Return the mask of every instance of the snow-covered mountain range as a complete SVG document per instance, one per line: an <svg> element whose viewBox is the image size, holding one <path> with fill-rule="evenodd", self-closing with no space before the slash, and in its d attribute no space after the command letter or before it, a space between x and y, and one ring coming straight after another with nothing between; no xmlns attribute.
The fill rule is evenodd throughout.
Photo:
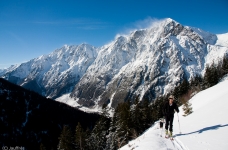
<svg viewBox="0 0 228 150"><path fill-rule="evenodd" d="M34 90L43 95L53 98L57 98L64 94L69 94L69 99L73 100L78 104L82 106L89 107L101 106L105 103L112 107L116 107L118 103L136 95L140 95L140 98L146 97L152 99L161 94L167 93L175 86L181 82L185 78L189 79L197 74L203 74L206 64L211 64L213 61L218 62L224 55L228 55L228 34L222 34L218 35L206 32L200 29L181 25L181 24L169 18L156 23L145 29L136 30L127 35L123 35L119 36L110 43L99 48L96 48L87 44L83 44L76 46L65 46L48 55L45 55L20 65L9 68L0 73L2 77L12 82L27 88Z"/></svg>
<svg viewBox="0 0 228 150"><path fill-rule="evenodd" d="M75 46L69 46L65 45L65 46L61 48L56 50L48 55L44 55L21 64L17 66L12 66L2 72L3 76L2 77L14 83L37 92L45 96L53 98L59 97L63 94L71 92L74 87L80 79L85 73L87 69L94 61L97 56L97 48L94 47L87 44L83 44Z"/></svg>

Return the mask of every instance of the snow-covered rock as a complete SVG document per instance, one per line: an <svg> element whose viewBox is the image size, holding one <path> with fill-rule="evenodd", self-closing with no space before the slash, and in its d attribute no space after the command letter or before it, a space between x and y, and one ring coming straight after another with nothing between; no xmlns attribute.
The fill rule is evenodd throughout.
<svg viewBox="0 0 228 150"><path fill-rule="evenodd" d="M185 78L189 79L197 74L200 74L204 71L206 64L211 64L214 59L217 61L228 53L228 47L215 45L218 40L217 36L199 29L181 25L181 24L169 18L168 18L155 25L151 26L150 28L133 31L130 35L119 36L111 43L101 48L96 59L76 86L70 96L75 98L79 104L89 107L99 105L106 103L112 107L116 107L118 103L122 102L127 99L136 95L140 95L140 98L147 97L152 99L161 94L167 93L175 86L181 82Z"/></svg>

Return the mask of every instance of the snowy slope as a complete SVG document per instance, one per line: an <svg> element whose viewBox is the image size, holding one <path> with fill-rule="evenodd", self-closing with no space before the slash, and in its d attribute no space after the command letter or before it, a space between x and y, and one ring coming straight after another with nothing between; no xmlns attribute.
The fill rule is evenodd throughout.
<svg viewBox="0 0 228 150"><path fill-rule="evenodd" d="M93 109L83 106L82 106L76 102L74 98L70 97L70 94L66 94L62 95L62 96L55 99L56 101L64 103L73 107L76 107L80 110L84 112L91 113L100 113L101 115L102 111L102 108L98 107L99 106L92 108ZM113 116L114 110L110 110L109 113L111 118Z"/></svg>
<svg viewBox="0 0 228 150"><path fill-rule="evenodd" d="M164 138L164 131L163 129L162 135L163 137L160 137L161 129L158 129L158 124L156 124L152 127L147 130L144 134L139 137L123 147L119 150L129 150L134 148L135 150L166 149L176 149L180 150L184 149L195 150L203 150L207 149L214 150L228 150L227 136L228 138L228 119L227 114L228 98L228 78L225 80L218 84L195 95L190 101L192 104L193 109L193 113L186 117L181 116L183 115L182 107L180 107L179 119L180 123L180 129L179 127L177 114L175 114L174 123L174 132L175 140L173 141Z"/></svg>

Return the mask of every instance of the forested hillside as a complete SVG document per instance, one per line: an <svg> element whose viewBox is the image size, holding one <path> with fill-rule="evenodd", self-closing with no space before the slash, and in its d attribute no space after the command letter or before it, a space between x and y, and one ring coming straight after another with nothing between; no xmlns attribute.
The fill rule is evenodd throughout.
<svg viewBox="0 0 228 150"><path fill-rule="evenodd" d="M62 130L64 125L74 129L79 122L84 129L92 130L99 116L98 114L89 114L67 105L44 97L34 92L25 89L19 86L13 84L1 78L0 79L0 139L0 146L22 146L28 149L39 149L41 145L49 149L56 149L59 139L58 139Z"/></svg>

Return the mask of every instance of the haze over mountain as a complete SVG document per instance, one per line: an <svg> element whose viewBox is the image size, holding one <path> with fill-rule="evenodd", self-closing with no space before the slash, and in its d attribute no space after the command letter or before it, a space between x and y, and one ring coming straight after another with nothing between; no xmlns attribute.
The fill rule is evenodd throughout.
<svg viewBox="0 0 228 150"><path fill-rule="evenodd" d="M118 103L122 102L127 99L140 94L140 99L145 98L153 99L161 94L169 92L172 88L180 83L184 78L189 79L198 74L203 74L206 65L213 62L217 63L223 56L228 54L228 48L227 44L228 34L223 34L217 35L209 33L197 28L185 26L169 18L158 22L145 29L136 30L127 35L120 35L113 41L108 44L98 48L87 44L83 44L75 46L70 46L66 45L48 55L44 55L17 66L13 66L0 72L1 77L26 88L33 90L45 96L52 98L57 98L68 93L68 99L73 100L79 105L92 108L106 104L110 107L116 107Z"/></svg>

